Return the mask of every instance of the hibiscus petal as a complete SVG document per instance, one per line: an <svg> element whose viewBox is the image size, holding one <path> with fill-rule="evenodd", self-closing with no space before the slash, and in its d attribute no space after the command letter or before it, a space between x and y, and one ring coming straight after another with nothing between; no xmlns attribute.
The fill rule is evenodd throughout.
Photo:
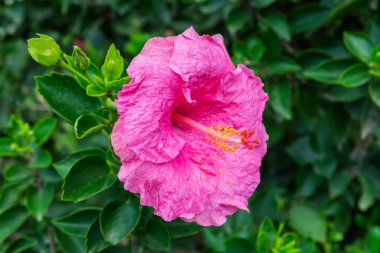
<svg viewBox="0 0 380 253"><path fill-rule="evenodd" d="M148 41L139 55L133 59L127 71L132 79L130 84L124 85L123 89L118 95L118 99L116 103L120 116L119 120L123 126L122 132L117 127L114 131L113 136L117 139L121 139L123 144L135 152L141 160L159 163L168 161L176 157L184 145L184 141L180 138L172 131L171 122L171 114L174 108L184 99L182 94L181 85L182 79L168 67L168 63L172 54L174 38L153 38ZM118 155L122 153L116 151Z"/></svg>
<svg viewBox="0 0 380 253"><path fill-rule="evenodd" d="M200 169L198 162L193 161L192 157L196 157L201 154L195 154L196 149L186 144L180 154L173 161L158 164L140 160L137 156L126 163L124 163L118 174L119 178L124 184L125 189L132 192L140 194L140 198L141 204L151 206L155 208L155 214L161 216L164 220L169 221L177 218L190 219L194 218L197 214L204 210L210 200L210 194L214 191L216 182L216 176Z"/></svg>
<svg viewBox="0 0 380 253"><path fill-rule="evenodd" d="M173 55L170 61L170 68L175 72L179 74L185 82L183 85L183 92L186 99L189 103L194 103L197 99L205 94L209 95L215 93L220 83L220 79L229 71L235 68L234 67L223 44L223 39L219 34L212 37L207 35L199 36L192 26L176 38L174 45L174 50Z"/></svg>

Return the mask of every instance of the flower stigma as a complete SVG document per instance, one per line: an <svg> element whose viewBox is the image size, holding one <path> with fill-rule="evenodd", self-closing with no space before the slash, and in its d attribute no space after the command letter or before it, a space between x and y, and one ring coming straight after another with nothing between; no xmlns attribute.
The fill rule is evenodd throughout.
<svg viewBox="0 0 380 253"><path fill-rule="evenodd" d="M205 133L205 140L219 147L223 150L229 152L235 152L240 144L252 151L255 147L255 146L260 144L260 140L256 138L250 138L256 133L255 130L249 130L245 129L240 131L230 126L221 124L217 124L213 122L211 126L207 127L187 117L177 113L173 113L172 118L173 122L187 125L201 132Z"/></svg>

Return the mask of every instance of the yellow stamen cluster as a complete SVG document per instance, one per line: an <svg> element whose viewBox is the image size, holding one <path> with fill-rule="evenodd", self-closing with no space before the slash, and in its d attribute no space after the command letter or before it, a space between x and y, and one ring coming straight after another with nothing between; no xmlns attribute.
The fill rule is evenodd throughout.
<svg viewBox="0 0 380 253"><path fill-rule="evenodd" d="M219 124L215 126L215 122L211 124L213 125L207 128L209 135L206 135L205 138L207 141L221 148L222 150L230 152L235 152L237 149L237 144L233 143L228 140L228 137L240 136L241 135L239 131L227 125L223 125Z"/></svg>

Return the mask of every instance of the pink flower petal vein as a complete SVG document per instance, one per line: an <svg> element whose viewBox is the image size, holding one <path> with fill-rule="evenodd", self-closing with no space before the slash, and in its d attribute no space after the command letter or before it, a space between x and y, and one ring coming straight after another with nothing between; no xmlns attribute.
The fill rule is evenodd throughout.
<svg viewBox="0 0 380 253"><path fill-rule="evenodd" d="M118 176L127 190L140 195L141 204L153 207L157 215L168 221L178 218L189 222L193 221L204 226L219 226L226 222L226 217L240 209L248 211L248 199L255 190L260 181L260 166L267 149L266 144L268 137L262 122L262 116L268 96L263 90L263 83L252 71L243 65L234 66L225 48L222 35L200 35L191 27L178 36L163 38L159 37L150 39L139 54L132 61L127 71L132 80L119 93L116 102L119 115L111 136L113 148L122 163Z"/></svg>

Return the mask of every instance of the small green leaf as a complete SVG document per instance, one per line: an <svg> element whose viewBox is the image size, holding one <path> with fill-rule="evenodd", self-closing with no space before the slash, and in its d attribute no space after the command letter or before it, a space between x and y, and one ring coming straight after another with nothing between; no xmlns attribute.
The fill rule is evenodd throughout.
<svg viewBox="0 0 380 253"><path fill-rule="evenodd" d="M101 71L107 83L108 82L118 79L122 74L124 70L124 61L120 54L120 51L116 49L115 45L111 44L110 48L108 50L103 66L101 67Z"/></svg>
<svg viewBox="0 0 380 253"><path fill-rule="evenodd" d="M362 189L358 204L359 209L364 212L365 211L373 205L376 199L376 189L374 185L371 180L370 180L365 177L359 177L359 179L361 186Z"/></svg>
<svg viewBox="0 0 380 253"><path fill-rule="evenodd" d="M112 89L119 86L123 85L129 82L130 81L130 77L123 77L123 78L106 83L105 85L107 89Z"/></svg>
<svg viewBox="0 0 380 253"><path fill-rule="evenodd" d="M1 137L0 140L0 157L13 157L18 156L18 153L14 150L12 148L13 139L8 137Z"/></svg>
<svg viewBox="0 0 380 253"><path fill-rule="evenodd" d="M62 217L52 219L51 221L54 226L67 235L72 236L84 238L87 234L91 226L98 217L100 211L95 208L84 208L79 210L78 210L71 213Z"/></svg>
<svg viewBox="0 0 380 253"><path fill-rule="evenodd" d="M333 87L333 88L326 92L322 94L323 98L324 98L329 101L334 102L343 102L341 103L348 102L352 102L362 98L366 96L367 95L367 91L364 87L360 87L349 89L342 87Z"/></svg>
<svg viewBox="0 0 380 253"><path fill-rule="evenodd" d="M25 207L20 206L16 206L8 210L0 215L0 243L4 241L4 239L5 239L14 232L25 222L29 215Z"/></svg>
<svg viewBox="0 0 380 253"><path fill-rule="evenodd" d="M323 63L315 68L308 70L304 72L304 76L311 79L322 83L329 84L334 84L338 82L338 78L347 67L350 66L350 62L345 60L331 60L324 63Z"/></svg>
<svg viewBox="0 0 380 253"><path fill-rule="evenodd" d="M370 80L371 77L368 71L368 67L362 63L358 63L349 67L342 73L338 79L338 83L346 87L357 87L362 85L366 83Z"/></svg>
<svg viewBox="0 0 380 253"><path fill-rule="evenodd" d="M63 252L66 253L81 253L85 252L85 249L84 240L80 238L72 237L74 236L69 236L61 232L57 229L55 229L55 233L58 243L58 244Z"/></svg>
<svg viewBox="0 0 380 253"><path fill-rule="evenodd" d="M25 237L23 237L11 243L9 247L6 252L17 253L23 252L29 249L37 244L37 242L36 240Z"/></svg>
<svg viewBox="0 0 380 253"><path fill-rule="evenodd" d="M167 223L167 226L169 231L172 238L180 238L190 236L199 233L203 228L200 226L194 223L191 223L185 222L179 219L175 219L177 220L172 221L169 223Z"/></svg>
<svg viewBox="0 0 380 253"><path fill-rule="evenodd" d="M40 120L34 125L33 129L32 129L36 138L36 143L39 145L41 145L47 141L52 134L57 124L57 120L53 118L47 117Z"/></svg>
<svg viewBox="0 0 380 253"><path fill-rule="evenodd" d="M349 184L351 180L351 176L349 172L346 170L345 170L338 172L329 182L329 190L331 198L334 198L342 194Z"/></svg>
<svg viewBox="0 0 380 253"><path fill-rule="evenodd" d="M102 151L98 149L90 149L86 150L78 151L76 152L71 154L64 159L54 164L53 165L53 166L61 177L64 179L75 164L82 159L89 156L99 156L105 158L106 154Z"/></svg>
<svg viewBox="0 0 380 253"><path fill-rule="evenodd" d="M293 10L290 15L290 25L292 32L297 33L308 31L308 32L312 32L321 26L325 23L328 17L329 13L329 9L320 5L314 4L306 4L298 7Z"/></svg>
<svg viewBox="0 0 380 253"><path fill-rule="evenodd" d="M166 227L162 221L155 217L153 217L148 223L146 226L148 229L144 230L140 236L141 243L150 249L158 251L165 251L169 249L171 239L168 231Z"/></svg>
<svg viewBox="0 0 380 253"><path fill-rule="evenodd" d="M62 200L78 202L89 198L97 194L102 192L112 186L117 178L115 174L111 174L106 163L104 159L98 156L87 156L82 159L73 165L71 169L65 178L64 183L62 187L63 190L62 195Z"/></svg>
<svg viewBox="0 0 380 253"><path fill-rule="evenodd" d="M36 34L41 38L34 38L30 39L27 41L28 45L28 49L29 53L34 60L40 64L41 64L48 67L56 65L60 60L62 52L59 45L56 43L54 39L49 36L41 34Z"/></svg>
<svg viewBox="0 0 380 253"><path fill-rule="evenodd" d="M106 94L106 90L103 89L93 84L91 84L86 87L86 94L91 97L100 97L105 95Z"/></svg>
<svg viewBox="0 0 380 253"><path fill-rule="evenodd" d="M286 151L294 161L298 164L302 166L306 164L313 163L318 161L322 159L323 157L320 153L316 152L315 148L311 145L310 137L306 136L299 139L289 145L286 149Z"/></svg>
<svg viewBox="0 0 380 253"><path fill-rule="evenodd" d="M246 24L251 18L251 15L247 11L238 9L240 10L234 10L231 12L230 13L227 20L227 27L231 34L234 34L240 31Z"/></svg>
<svg viewBox="0 0 380 253"><path fill-rule="evenodd" d="M257 237L257 252L259 253L263 253L270 252L275 246L276 241L277 237L276 229L273 223L269 218L265 218L261 223L259 229Z"/></svg>
<svg viewBox="0 0 380 253"><path fill-rule="evenodd" d="M65 120L72 124L81 115L92 112L96 112L101 105L100 100L87 96L85 92L71 76L54 73L53 74L34 77L37 85L37 91L43 96L45 100L52 109L55 112Z"/></svg>
<svg viewBox="0 0 380 253"><path fill-rule="evenodd" d="M319 242L324 242L326 239L326 224L324 218L314 209L308 206L299 204L291 207L289 214L289 219L290 225L304 237L308 237Z"/></svg>
<svg viewBox="0 0 380 253"><path fill-rule="evenodd" d="M365 63L369 63L371 59L371 53L374 47L373 43L364 35L363 34L355 33L345 32L343 38L344 43L346 47L351 53L354 56Z"/></svg>
<svg viewBox="0 0 380 253"><path fill-rule="evenodd" d="M104 128L108 126L107 125L99 123L99 120L95 116L90 114L86 114L79 117L78 118L75 122L74 126L74 130L77 138L81 139L92 133L93 133L97 132Z"/></svg>
<svg viewBox="0 0 380 253"><path fill-rule="evenodd" d="M292 99L291 94L291 87L289 81L285 80L280 80L276 83L273 83L273 84L269 86L269 97L271 98L269 101L272 108L285 119L289 120L292 118L291 103Z"/></svg>
<svg viewBox="0 0 380 253"><path fill-rule="evenodd" d="M137 225L139 221L140 217L140 206L138 201L129 201L125 202L112 202L105 207L102 212L100 216L100 226L104 239L114 245L118 243L124 238L131 234Z"/></svg>
<svg viewBox="0 0 380 253"><path fill-rule="evenodd" d="M279 12L272 11L266 15L262 20L262 22L266 25L280 38L286 41L290 41L290 31L288 23L285 17Z"/></svg>
<svg viewBox="0 0 380 253"><path fill-rule="evenodd" d="M100 252L109 246L109 243L105 241L103 237L100 229L99 218L95 220L95 221L91 226L88 233L86 237L85 246L86 244L86 251L84 252L91 253L95 253Z"/></svg>
<svg viewBox="0 0 380 253"><path fill-rule="evenodd" d="M53 188L49 187L44 187L40 189L33 189L29 191L28 192L26 198L27 207L29 211L37 220L37 221L41 221L45 213L49 207L53 199L54 193L54 192Z"/></svg>
<svg viewBox="0 0 380 253"><path fill-rule="evenodd" d="M375 104L379 107L380 107L380 83L378 82L371 82L369 85L368 90L370 97L374 103Z"/></svg>
<svg viewBox="0 0 380 253"><path fill-rule="evenodd" d="M282 57L284 58L279 58L271 60L272 61L268 63L268 74L286 74L290 72L295 72L300 70L301 69L299 65L293 60L288 58Z"/></svg>
<svg viewBox="0 0 380 253"><path fill-rule="evenodd" d="M52 162L52 157L50 153L46 150L43 150L37 149L33 155L33 157L31 161L28 166L31 168L38 168L38 169L42 168L46 168L50 166Z"/></svg>
<svg viewBox="0 0 380 253"><path fill-rule="evenodd" d="M22 183L25 183L30 178L32 178L32 170L25 165L21 164L13 164L9 166L3 171L3 176L6 181L12 182L16 182L25 181Z"/></svg>
<svg viewBox="0 0 380 253"><path fill-rule="evenodd" d="M258 63L264 54L266 47L263 42L262 40L255 36L251 36L249 39L242 41L235 41L233 44L233 48L234 58L235 58L237 62L243 62L248 64L253 63Z"/></svg>

